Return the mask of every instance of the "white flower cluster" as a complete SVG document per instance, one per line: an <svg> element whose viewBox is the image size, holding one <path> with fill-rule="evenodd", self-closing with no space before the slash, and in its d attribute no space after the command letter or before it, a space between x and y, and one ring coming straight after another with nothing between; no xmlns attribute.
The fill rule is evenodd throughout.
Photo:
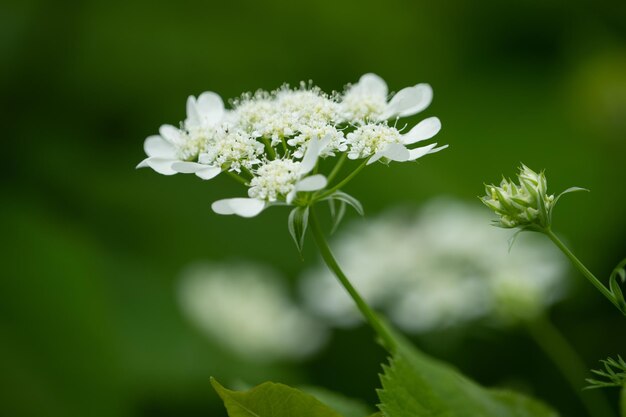
<svg viewBox="0 0 626 417"><path fill-rule="evenodd" d="M229 265L208 263L191 266L180 278L178 291L179 301L185 315L205 334L211 339L242 357L256 362L282 360L295 360L303 358L317 351L327 339L327 331L325 327L305 312L294 305L289 296L285 284L276 273L269 269L250 264Z"/></svg>
<svg viewBox="0 0 626 417"><path fill-rule="evenodd" d="M476 321L481 319L504 325L513 324L522 320L530 320L564 295L566 265L553 246L538 236L528 235L516 242L509 254L505 245L501 245L503 229L485 227L489 216L479 208L451 200L444 199L428 203L417 215L395 212L384 215L377 220L351 225L331 243L340 263L356 288L370 305L386 311L394 322L408 332L421 333ZM306 273L302 278L302 293L308 306L319 315L338 325L349 325L360 320L351 300L326 268L320 267Z"/></svg>
<svg viewBox="0 0 626 417"><path fill-rule="evenodd" d="M271 205L296 204L298 193L321 191L328 186L327 176L317 172L319 159L346 156L350 159L361 159L368 164L378 161L413 161L427 154L437 152L447 146L437 147L435 143L415 148L409 146L432 138L441 128L440 120L435 117L427 118L404 134L395 125L398 118L413 115L427 108L432 99L432 89L426 83L405 88L390 97L386 83L375 74L364 74L356 84L347 86L342 93L326 94L317 87L303 83L297 88L282 87L272 92L261 91L233 100L233 109L226 109L220 96L212 92L202 93L198 98L190 97L187 102L187 117L179 127L164 124L159 130L159 135L147 137L144 147L147 157L137 167L150 167L161 174L192 173L205 180L211 179L223 172L228 172L248 187L248 197L219 200L213 204L213 210L220 214L234 214L250 218Z"/></svg>

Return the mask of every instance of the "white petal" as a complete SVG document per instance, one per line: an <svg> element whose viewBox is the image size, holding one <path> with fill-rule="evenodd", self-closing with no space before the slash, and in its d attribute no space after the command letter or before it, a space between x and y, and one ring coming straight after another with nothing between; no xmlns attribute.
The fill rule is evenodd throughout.
<svg viewBox="0 0 626 417"><path fill-rule="evenodd" d="M149 157L170 158L174 158L176 153L175 148L167 141L158 135L152 135L147 138L144 142L144 150Z"/></svg>
<svg viewBox="0 0 626 417"><path fill-rule="evenodd" d="M409 145L421 141L429 139L436 135L441 129L441 124L440 120L436 117L432 117L423 120L415 126L407 133L403 136L404 140L404 144Z"/></svg>
<svg viewBox="0 0 626 417"><path fill-rule="evenodd" d="M222 98L217 94L213 92L204 92L197 98L196 108L201 120L211 126L217 124L222 118L224 114L224 104Z"/></svg>
<svg viewBox="0 0 626 417"><path fill-rule="evenodd" d="M436 145L436 142L435 144L431 144L426 146L413 149L409 150L410 154L409 160L412 161L417 159L430 153Z"/></svg>
<svg viewBox="0 0 626 417"><path fill-rule="evenodd" d="M367 163L369 165L375 162L384 157L390 160L399 162L403 162L408 160L410 155L409 151L403 144L395 143L387 145L387 147L381 151L373 155Z"/></svg>
<svg viewBox="0 0 626 417"><path fill-rule="evenodd" d="M415 86L404 88L394 95L388 104L386 111L382 117L384 119L390 118L395 116L404 117L415 114L423 110L429 106L433 97L433 92L431 86L427 84L419 84Z"/></svg>
<svg viewBox="0 0 626 417"><path fill-rule="evenodd" d="M388 88L386 82L382 78L375 74L371 73L367 73L362 76L359 80L358 84L353 87L356 88L362 93L369 95L379 96L386 97L388 94Z"/></svg>
<svg viewBox="0 0 626 417"><path fill-rule="evenodd" d="M137 166L138 168L148 166L157 172L164 175L173 175L178 172L171 168L172 165L176 160L164 158L158 158L152 157L144 160Z"/></svg>
<svg viewBox="0 0 626 417"><path fill-rule="evenodd" d="M367 161L366 165L370 165L379 160L384 156L384 152L382 151L376 153Z"/></svg>
<svg viewBox="0 0 626 417"><path fill-rule="evenodd" d="M209 166L209 167L205 166L205 168L195 173L199 178L206 180L212 179L213 178L220 174L222 170L221 169L220 167Z"/></svg>
<svg viewBox="0 0 626 417"><path fill-rule="evenodd" d="M313 137L309 142L305 153L300 166L300 174L304 175L311 171L315 166L322 148L323 143L316 137Z"/></svg>
<svg viewBox="0 0 626 417"><path fill-rule="evenodd" d="M172 164L172 169L180 173L195 173L207 167L206 165L198 164L200 163L181 161L177 161Z"/></svg>
<svg viewBox="0 0 626 417"><path fill-rule="evenodd" d="M212 206L213 211L219 214L228 215L236 214L242 217L253 217L259 214L265 208L266 204L264 201L252 198L234 198L228 199L219 200L213 203Z"/></svg>
<svg viewBox="0 0 626 417"><path fill-rule="evenodd" d="M327 180L325 176L320 174L316 174L318 175L313 175L305 178L298 182L295 186L297 191L314 191L322 189L327 185Z"/></svg>
<svg viewBox="0 0 626 417"><path fill-rule="evenodd" d="M431 154L436 153L449 147L449 145L445 145L435 148L434 148L428 153Z"/></svg>
<svg viewBox="0 0 626 417"><path fill-rule="evenodd" d="M387 146L383 151L383 156L388 159L394 161L402 162L408 160L410 156L410 152L404 145L396 143L392 143Z"/></svg>
<svg viewBox="0 0 626 417"><path fill-rule="evenodd" d="M200 122L199 116L197 111L196 98L193 96L189 96L186 103L186 109L187 117L184 124L188 127L199 126Z"/></svg>
<svg viewBox="0 0 626 417"><path fill-rule="evenodd" d="M160 135L167 141L172 144L180 143L181 139L181 134L180 130L175 127L171 125L162 125L159 129Z"/></svg>
<svg viewBox="0 0 626 417"><path fill-rule="evenodd" d="M295 198L297 193L297 190L294 186L294 189L287 194L286 198L286 202L289 206L292 203Z"/></svg>

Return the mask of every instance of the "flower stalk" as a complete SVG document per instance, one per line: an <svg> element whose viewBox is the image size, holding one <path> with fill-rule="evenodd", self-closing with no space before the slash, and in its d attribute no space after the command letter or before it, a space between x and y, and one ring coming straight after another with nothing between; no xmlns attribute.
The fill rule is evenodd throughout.
<svg viewBox="0 0 626 417"><path fill-rule="evenodd" d="M588 190L578 187L571 187L555 197L547 192L547 180L544 172L536 172L522 164L518 174L518 184L504 178L499 186L491 185L486 185L486 195L480 199L489 208L498 215L498 219L494 221L494 225L504 228L516 228L520 231L533 231L545 234L568 258L577 269L586 277L589 282L621 312L626 316L626 303L620 285L626 281L626 260L619 264L610 276L608 288L592 273L585 266L565 245L552 231L552 216L553 210L560 197L568 193Z"/></svg>
<svg viewBox="0 0 626 417"><path fill-rule="evenodd" d="M354 287L341 269L330 248L327 242L315 213L311 208L309 223L312 234L316 244L324 261L328 267L334 274L353 300L361 313L368 323L374 330L378 336L383 347L392 353L396 348L396 343L393 337L388 331L378 316L369 306Z"/></svg>
<svg viewBox="0 0 626 417"><path fill-rule="evenodd" d="M590 271L586 267L554 233L550 228L546 230L542 231L567 257L571 262L588 280L592 285L625 315L626 315L626 311L622 309L611 291Z"/></svg>

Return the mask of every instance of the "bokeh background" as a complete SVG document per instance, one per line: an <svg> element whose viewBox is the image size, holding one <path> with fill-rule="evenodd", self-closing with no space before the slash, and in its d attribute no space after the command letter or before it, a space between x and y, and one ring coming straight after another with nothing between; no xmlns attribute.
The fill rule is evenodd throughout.
<svg viewBox="0 0 626 417"><path fill-rule="evenodd" d="M212 374L225 384L255 384L265 380L324 386L374 404L380 363L386 357L365 328L336 331L323 351L303 362L261 364L243 359L215 345L185 319L176 299L176 281L183 267L198 260L264 262L291 278L318 259L310 242L301 260L286 230L286 210L273 209L252 220L217 216L210 212L210 201L240 192L225 176L206 183L189 176L166 177L133 167L143 158L142 142L162 124L183 120L185 97L210 89L231 98L245 91L312 79L325 90L338 90L367 71L385 77L393 91L422 81L434 87L435 102L422 115L438 115L445 126L437 138L451 148L416 164L378 165L360 175L346 190L361 199L369 217L393 205L418 206L428 198L444 194L471 201L481 194L483 182L497 181L502 172L511 176L520 161L547 172L552 191L578 184L593 191L562 199L554 226L592 270L605 278L626 252L626 3L618 0L579 2L529 0L524 2L479 1L320 1L305 3L277 1L107 1L57 2L38 0L4 0L0 8L0 74L4 160L0 222L3 243L0 288L0 416L176 417L226 415L208 381ZM505 333L479 332L456 345L417 340L422 349L451 362L482 383L495 386L509 380L556 406L565 416L585 415L558 373L522 331ZM552 311L553 321L577 347L590 368L607 355L626 354L624 319L576 273L571 274L579 289Z"/></svg>

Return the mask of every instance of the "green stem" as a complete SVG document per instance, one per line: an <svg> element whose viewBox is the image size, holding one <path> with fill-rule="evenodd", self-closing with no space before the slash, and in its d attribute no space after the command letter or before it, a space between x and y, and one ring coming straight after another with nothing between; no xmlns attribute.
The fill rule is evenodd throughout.
<svg viewBox="0 0 626 417"><path fill-rule="evenodd" d="M271 145L270 139L264 137L262 140L264 144L268 154L272 160L276 159L276 153L274 149Z"/></svg>
<svg viewBox="0 0 626 417"><path fill-rule="evenodd" d="M241 166L241 172L245 174L249 177L249 179L255 178L254 177L254 176L250 171L250 170L243 166Z"/></svg>
<svg viewBox="0 0 626 417"><path fill-rule="evenodd" d="M281 139L284 155L286 157L287 157L288 149L287 142L286 144L286 140L284 137L282 138Z"/></svg>
<svg viewBox="0 0 626 417"><path fill-rule="evenodd" d="M340 182L328 190L326 191L316 198L320 200L331 195L338 190L342 188L354 178L366 165L369 158L367 158L353 171L346 177Z"/></svg>
<svg viewBox="0 0 626 417"><path fill-rule="evenodd" d="M230 171L226 171L229 176L242 184L246 186L248 186L248 181L244 178L240 176L234 172Z"/></svg>
<svg viewBox="0 0 626 417"><path fill-rule="evenodd" d="M336 176L338 174L344 163L347 158L347 153L342 153L341 157L340 158L330 173L327 177L327 180L329 184Z"/></svg>
<svg viewBox="0 0 626 417"><path fill-rule="evenodd" d="M602 282L596 278L594 274L589 271L585 266L565 245L550 229L546 229L544 232L553 242L569 259L578 270L614 305L623 313L623 312L610 290L606 288Z"/></svg>
<svg viewBox="0 0 626 417"><path fill-rule="evenodd" d="M352 285L338 264L330 249L322 231L318 220L312 207L311 206L309 225L316 243L324 261L337 278L342 285L349 294L368 323L372 327L379 337L382 344L388 351L393 352L396 348L396 344L392 336L387 330L375 313L363 299L357 291Z"/></svg>
<svg viewBox="0 0 626 417"><path fill-rule="evenodd" d="M610 404L602 391L598 390L589 390L583 391L585 377L588 377L588 370L584 362L567 340L553 324L545 317L540 317L535 320L527 323L527 329L537 345L541 348L559 370L564 378L576 393L590 416L595 417L607 417L615 415Z"/></svg>

